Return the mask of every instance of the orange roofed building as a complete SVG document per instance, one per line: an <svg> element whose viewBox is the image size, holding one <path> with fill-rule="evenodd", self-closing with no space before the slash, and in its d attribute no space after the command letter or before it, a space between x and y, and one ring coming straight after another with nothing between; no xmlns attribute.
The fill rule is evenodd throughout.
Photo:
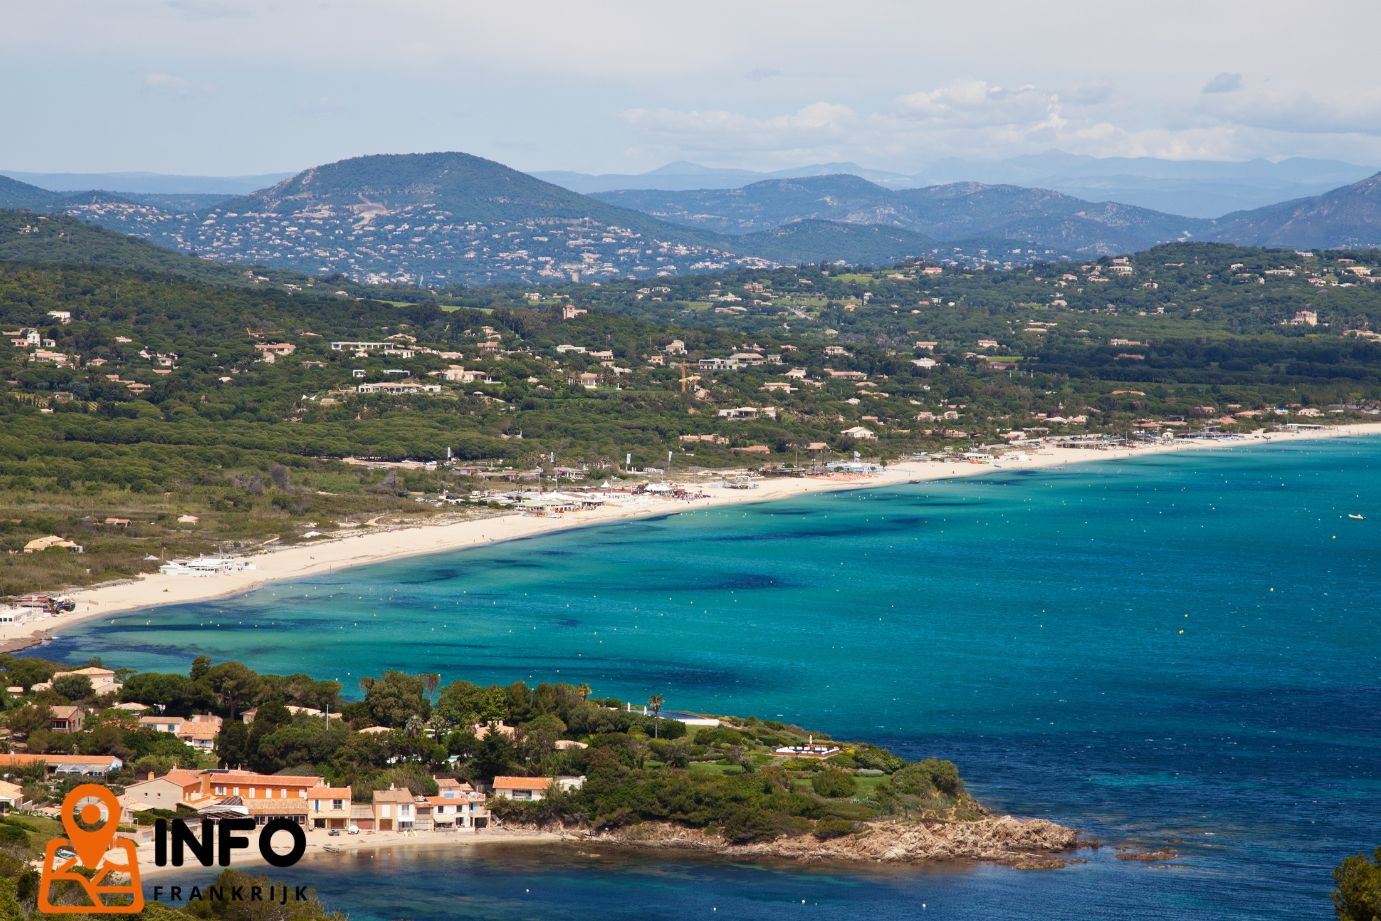
<svg viewBox="0 0 1381 921"><path fill-rule="evenodd" d="M307 792L308 822L310 827L320 829L346 829L350 823L351 811L352 791L350 787L315 786Z"/></svg>
<svg viewBox="0 0 1381 921"><path fill-rule="evenodd" d="M581 789L585 780L584 776L564 776L555 778L537 777L495 776L493 786L493 795L498 798L517 800L541 800L545 798L554 785L557 790L563 791Z"/></svg>
<svg viewBox="0 0 1381 921"><path fill-rule="evenodd" d="M123 765L122 759L112 755L22 754L0 754L0 770L28 767L37 764L43 764L50 774L93 776L101 776L119 770Z"/></svg>
<svg viewBox="0 0 1381 921"><path fill-rule="evenodd" d="M307 825L310 810L309 791L323 786L322 777L296 775L271 775L229 770L174 770L165 775L129 785L121 799L124 809L131 812L150 807L173 809L182 806L208 815L237 814L252 818L261 825L274 818L284 818Z"/></svg>

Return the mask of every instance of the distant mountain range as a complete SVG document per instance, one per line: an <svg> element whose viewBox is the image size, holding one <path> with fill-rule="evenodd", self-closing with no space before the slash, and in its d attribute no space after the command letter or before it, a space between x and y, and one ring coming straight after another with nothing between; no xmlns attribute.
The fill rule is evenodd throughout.
<svg viewBox="0 0 1381 921"><path fill-rule="evenodd" d="M1049 189L1092 201L1113 201L1191 217L1212 218L1296 198L1311 196L1357 181L1377 172L1377 167L1329 160L1293 158L1273 162L1262 159L1239 161L1171 160L1151 158L1098 158L1054 151L992 161L951 159L935 162L917 173L915 186L971 181Z"/></svg>
<svg viewBox="0 0 1381 921"><path fill-rule="evenodd" d="M796 221L817 220L884 225L909 230L935 240L1004 239L1034 245L1051 246L1069 252L1124 252L1147 248L1157 243L1191 238L1211 227L1211 222L1112 203L1095 204L1047 190L965 183L893 191L857 177L840 175L811 178L761 181L739 189L685 192L621 191L597 195L601 200L646 212L665 220L724 233L754 233Z"/></svg>
<svg viewBox="0 0 1381 921"><path fill-rule="evenodd" d="M1332 160L1292 158L1276 162L1261 159L1248 161L1167 160L1152 158L1098 158L1052 151L1041 154L994 160L950 158L924 166L909 174L870 169L849 163L819 164L772 172L712 168L685 162L674 163L646 173L598 175L569 172L535 173L541 178L586 194L625 190L681 191L740 188L762 180L803 178L837 174L855 175L893 190L962 182L1035 187L1095 201L1112 201L1185 216L1209 218L1291 199L1315 195L1376 173L1376 168Z"/></svg>
<svg viewBox="0 0 1381 921"><path fill-rule="evenodd" d="M1281 160L1220 161L1082 156L1055 151L995 160L946 158L906 171L882 170L850 162L814 164L771 171L711 167L680 160L644 173L592 174L569 171L538 171L532 176L583 194L634 189L676 191L740 188L763 180L804 178L843 174L856 176L893 190L965 182L1042 188L1093 201L1109 201L1193 217L1209 218L1321 193L1362 179L1376 172L1376 167L1323 159L1293 158ZM292 173L227 176L189 176L139 172L83 173L33 172L0 170L1 174L50 191L67 192L99 189L138 201L148 201L183 209L207 208L228 197L253 193L291 177Z"/></svg>
<svg viewBox="0 0 1381 921"><path fill-rule="evenodd" d="M775 171L761 171L708 167L685 161L678 161L647 172L638 174L590 174L568 171L536 171L533 176L584 194L630 189L653 189L679 191L739 188L755 182L771 179L788 179L843 174L854 175L880 184L899 187L916 184L913 178L904 174L872 169L848 162L810 165Z"/></svg>
<svg viewBox="0 0 1381 921"><path fill-rule="evenodd" d="M281 173L235 176L192 176L139 172L86 173L29 172L0 170L0 175L48 190L57 191L76 191L99 189L121 194L146 195L211 195L222 199L259 190L288 178L293 173Z"/></svg>
<svg viewBox="0 0 1381 921"><path fill-rule="evenodd" d="M0 207L69 215L185 253L312 274L342 273L359 281L433 284L564 281L699 272L764 264L833 261L878 265L920 255L999 265L1038 258L1081 257L1141 250L1165 241L1198 240L1313 248L1381 245L1381 174L1313 196L1227 215L1219 220L1183 216L1110 201L1091 202L1053 190L969 182L896 189L853 175L836 174L764 180L733 189L625 190L586 195L461 152L360 157L312 168L259 191L211 203L196 193L58 192L0 176Z"/></svg>

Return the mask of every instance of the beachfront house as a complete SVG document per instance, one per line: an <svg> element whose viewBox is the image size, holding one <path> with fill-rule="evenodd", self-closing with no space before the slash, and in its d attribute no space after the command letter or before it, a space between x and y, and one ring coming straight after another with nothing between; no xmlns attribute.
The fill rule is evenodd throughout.
<svg viewBox="0 0 1381 921"><path fill-rule="evenodd" d="M372 797L373 829L381 832L396 831L410 831L415 829L416 817L415 798L411 791L391 786L388 790L375 790Z"/></svg>
<svg viewBox="0 0 1381 921"><path fill-rule="evenodd" d="M496 798L525 801L535 801L545 799L553 778L543 777L528 777L496 776L493 785L493 793Z"/></svg>
<svg viewBox="0 0 1381 921"><path fill-rule="evenodd" d="M270 775L228 770L208 770L200 772L201 794L214 798L222 805L233 804L260 826L272 819L284 819L306 825L308 814L308 790L324 785L322 777L301 775ZM199 811L204 812L209 806L198 806Z"/></svg>
<svg viewBox="0 0 1381 921"><path fill-rule="evenodd" d="M493 785L493 795L497 798L524 801L536 801L545 799L553 789L561 791L580 789L585 781L585 776L573 777L564 776L555 778L533 777L496 776Z"/></svg>
<svg viewBox="0 0 1381 921"><path fill-rule="evenodd" d="M320 829L344 829L349 827L351 815L351 787L316 786L309 790L307 795L308 809L308 823L311 828Z"/></svg>
<svg viewBox="0 0 1381 921"><path fill-rule="evenodd" d="M469 784L450 778L436 778L439 795L425 798L432 815L432 827L438 830L475 830L487 827L489 823L489 812L485 796Z"/></svg>

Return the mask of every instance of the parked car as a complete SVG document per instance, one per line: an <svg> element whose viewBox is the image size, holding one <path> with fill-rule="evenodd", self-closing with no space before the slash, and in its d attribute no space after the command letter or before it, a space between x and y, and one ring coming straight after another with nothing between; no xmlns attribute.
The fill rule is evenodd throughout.
<svg viewBox="0 0 1381 921"><path fill-rule="evenodd" d="M361 829L356 825L353 824L348 827L347 832L351 835L355 835L360 834Z"/></svg>
<svg viewBox="0 0 1381 921"><path fill-rule="evenodd" d="M341 835L341 830L338 828L332 828L328 831L328 835L334 837Z"/></svg>

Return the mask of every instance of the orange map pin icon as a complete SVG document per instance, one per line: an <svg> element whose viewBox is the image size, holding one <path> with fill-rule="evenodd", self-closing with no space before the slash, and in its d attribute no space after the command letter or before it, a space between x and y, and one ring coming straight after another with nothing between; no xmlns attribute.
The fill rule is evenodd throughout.
<svg viewBox="0 0 1381 921"><path fill-rule="evenodd" d="M67 836L50 839L45 848L37 904L40 912L46 914L135 914L143 909L145 901L139 878L136 847L132 840L117 837L121 805L112 791L98 784L82 784L67 792L61 808L61 818ZM108 857L109 851L119 851L124 859L123 863ZM128 881L111 881L114 874L126 874ZM67 847L75 852L76 857L68 856Z"/></svg>
<svg viewBox="0 0 1381 921"><path fill-rule="evenodd" d="M83 866L93 869L99 866L103 857L113 846L118 827L120 808L116 795L106 787L94 783L76 786L64 799L61 812L61 819L67 835Z"/></svg>

